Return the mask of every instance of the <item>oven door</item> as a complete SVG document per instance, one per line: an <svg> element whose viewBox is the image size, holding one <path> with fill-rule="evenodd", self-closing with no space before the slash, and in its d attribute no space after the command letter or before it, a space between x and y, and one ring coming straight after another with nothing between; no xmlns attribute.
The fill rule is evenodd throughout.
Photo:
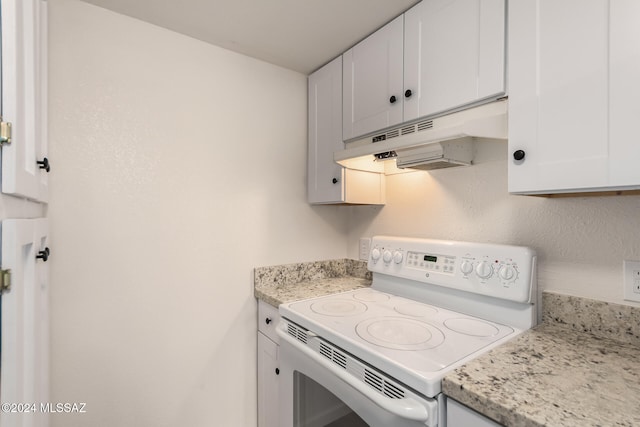
<svg viewBox="0 0 640 427"><path fill-rule="evenodd" d="M358 427L362 426L381 427L425 427L443 427L444 423L438 421L438 413L444 411L438 411L438 400L423 397L319 337L285 320L277 327L280 338L280 378L279 382L280 422L281 427Z"/></svg>

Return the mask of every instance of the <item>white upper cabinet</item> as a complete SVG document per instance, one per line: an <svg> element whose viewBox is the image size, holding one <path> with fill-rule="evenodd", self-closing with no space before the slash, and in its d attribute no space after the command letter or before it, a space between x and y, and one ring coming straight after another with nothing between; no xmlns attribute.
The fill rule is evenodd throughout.
<svg viewBox="0 0 640 427"><path fill-rule="evenodd" d="M424 0L346 52L343 56L344 79L343 96L343 139L348 140L426 116L432 116L499 98L505 94L505 37L506 15L504 0Z"/></svg>
<svg viewBox="0 0 640 427"><path fill-rule="evenodd" d="M635 0L528 0L509 3L509 191L514 193L543 194L640 189L640 170L637 166L640 149L633 126L640 114L640 34L640 3Z"/></svg>
<svg viewBox="0 0 640 427"><path fill-rule="evenodd" d="M385 178L382 174L353 170L347 170L335 162L333 156L335 151L343 149L342 134L342 58L339 57L310 75L308 81L308 202L314 204L334 204L339 203L362 204L384 204L385 191Z"/></svg>
<svg viewBox="0 0 640 427"><path fill-rule="evenodd" d="M506 13L504 0L424 0L405 13L404 58L404 122L458 108L484 100L497 98L505 94L505 39Z"/></svg>
<svg viewBox="0 0 640 427"><path fill-rule="evenodd" d="M617 187L632 186L640 189L640 168L637 163L640 158L640 143L636 126L640 115L640 2L636 0L616 0L610 2L609 16L612 24L609 36L610 43L609 92L609 135L610 139L609 150L609 174L610 184Z"/></svg>
<svg viewBox="0 0 640 427"><path fill-rule="evenodd" d="M308 203L339 201L344 199L344 174L343 167L333 161L333 152L343 148L342 137L342 59L339 57L309 76L308 81Z"/></svg>
<svg viewBox="0 0 640 427"><path fill-rule="evenodd" d="M343 139L346 140L401 123L403 119L403 18L401 15L343 54Z"/></svg>
<svg viewBox="0 0 640 427"><path fill-rule="evenodd" d="M47 124L47 2L42 0L1 0L2 42L2 121L12 123L11 143L2 144L2 192L42 202L48 202L48 191Z"/></svg>

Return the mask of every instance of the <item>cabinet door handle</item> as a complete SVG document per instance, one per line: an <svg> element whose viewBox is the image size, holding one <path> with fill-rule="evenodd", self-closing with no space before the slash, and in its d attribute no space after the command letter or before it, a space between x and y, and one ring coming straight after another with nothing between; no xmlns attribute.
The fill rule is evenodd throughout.
<svg viewBox="0 0 640 427"><path fill-rule="evenodd" d="M278 375L279 375L280 371L279 368L276 368L275 370L275 374Z"/></svg>
<svg viewBox="0 0 640 427"><path fill-rule="evenodd" d="M524 159L526 154L524 150L516 150L515 152L514 150L513 156L516 161L519 161Z"/></svg>
<svg viewBox="0 0 640 427"><path fill-rule="evenodd" d="M332 181L333 184L336 184L340 181L336 178L333 178Z"/></svg>
<svg viewBox="0 0 640 427"><path fill-rule="evenodd" d="M412 95L412 91L409 89L405 91L405 96L406 98L410 98Z"/></svg>
<svg viewBox="0 0 640 427"><path fill-rule="evenodd" d="M44 169L48 174L50 171L50 165L48 160L49 159L45 157L42 161L37 161L37 165L38 164L40 169Z"/></svg>
<svg viewBox="0 0 640 427"><path fill-rule="evenodd" d="M272 319L267 317L265 320L265 322L268 326L272 321Z"/></svg>
<svg viewBox="0 0 640 427"><path fill-rule="evenodd" d="M50 251L48 247L47 247L43 250L38 252L37 256L36 254L36 259L42 259L45 263L48 259L50 254Z"/></svg>
<svg viewBox="0 0 640 427"><path fill-rule="evenodd" d="M393 104L395 103L397 99L396 100L396 96L391 96L389 100L390 103Z"/></svg>

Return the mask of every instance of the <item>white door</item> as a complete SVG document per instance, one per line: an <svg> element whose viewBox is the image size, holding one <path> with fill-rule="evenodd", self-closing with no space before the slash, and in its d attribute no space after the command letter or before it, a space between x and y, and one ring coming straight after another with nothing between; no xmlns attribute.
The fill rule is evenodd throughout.
<svg viewBox="0 0 640 427"><path fill-rule="evenodd" d="M605 187L608 183L609 116L609 2L605 0L528 0L509 3L509 192L556 192ZM519 150L521 155L512 157Z"/></svg>
<svg viewBox="0 0 640 427"><path fill-rule="evenodd" d="M338 57L334 60L309 76L308 82L308 203L335 203L344 201L344 174L343 167L333 161L333 153L344 148L342 140L342 58Z"/></svg>
<svg viewBox="0 0 640 427"><path fill-rule="evenodd" d="M278 352L279 346L265 335L259 332L258 335L258 403L258 427L280 427L278 410L279 406L278 391L279 365L278 367Z"/></svg>
<svg viewBox="0 0 640 427"><path fill-rule="evenodd" d="M347 140L391 126L401 123L403 119L403 15L395 19L343 54L343 139Z"/></svg>
<svg viewBox="0 0 640 427"><path fill-rule="evenodd" d="M40 404L49 402L49 299L48 266L45 260L48 256L47 244L48 224L46 219L11 219L2 221L2 237L1 268L11 272L11 289L1 295L2 312L0 338L0 368L2 375L0 381L0 395L3 403L16 404L28 403L37 405L28 412L8 412L4 410L0 412L0 426L5 427L45 427L49 425L48 415L42 412Z"/></svg>
<svg viewBox="0 0 640 427"><path fill-rule="evenodd" d="M623 186L640 186L640 169L637 164L640 157L640 144L637 137L637 122L640 117L640 82L638 78L640 74L640 10L640 0L617 0L610 2L610 20L611 24L610 47L610 95L609 99L610 121L609 171L611 183L614 187Z"/></svg>
<svg viewBox="0 0 640 427"><path fill-rule="evenodd" d="M1 0L2 38L2 113L3 121L12 123L12 142L2 146L2 192L44 202L48 201L47 153L47 2L42 0Z"/></svg>
<svg viewBox="0 0 640 427"><path fill-rule="evenodd" d="M505 40L506 16L504 0L424 0L405 13L404 88L404 122L458 108L484 100L497 98L505 93Z"/></svg>

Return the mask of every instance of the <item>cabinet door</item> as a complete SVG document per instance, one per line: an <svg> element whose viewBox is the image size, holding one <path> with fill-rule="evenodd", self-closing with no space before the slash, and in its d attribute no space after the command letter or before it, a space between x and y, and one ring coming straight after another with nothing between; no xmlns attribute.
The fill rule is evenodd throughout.
<svg viewBox="0 0 640 427"><path fill-rule="evenodd" d="M391 126L401 123L403 119L403 17L400 16L343 54L343 139L347 140Z"/></svg>
<svg viewBox="0 0 640 427"><path fill-rule="evenodd" d="M3 402L18 403L33 403L37 404L49 402L49 298L48 265L42 260L35 257L47 247L47 219L2 220L2 268L11 270L11 289L1 295L1 356L0 367L2 374L0 385L0 393ZM48 415L37 406L35 413L10 413L0 412L0 423L3 427L22 426L30 426L45 427L49 425Z"/></svg>
<svg viewBox="0 0 640 427"><path fill-rule="evenodd" d="M278 391L278 374L276 370L278 369L278 346L263 334L258 332L258 427L280 427L278 413L279 406Z"/></svg>
<svg viewBox="0 0 640 427"><path fill-rule="evenodd" d="M509 3L509 191L519 193L541 193L579 191L590 188L602 188L608 185L609 163L608 155L609 145L608 117L609 91L609 2L605 0L524 0ZM516 161L512 155L518 150L524 151L524 159Z"/></svg>
<svg viewBox="0 0 640 427"><path fill-rule="evenodd" d="M37 162L44 162L47 151L47 2L42 0L2 0L1 5L2 35L2 113L3 121L12 123L12 143L2 145L2 192L43 202L48 200L48 183L47 172Z"/></svg>
<svg viewBox="0 0 640 427"><path fill-rule="evenodd" d="M447 423L448 427L500 427L500 425L494 421L448 397L446 406L447 414Z"/></svg>
<svg viewBox="0 0 640 427"><path fill-rule="evenodd" d="M344 171L342 166L333 161L333 153L344 148L342 140L342 59L340 56L308 77L308 203L335 203L344 201Z"/></svg>
<svg viewBox="0 0 640 427"><path fill-rule="evenodd" d="M640 142L637 135L637 122L640 117L640 50L640 2L636 0L615 0L610 3L610 20L611 24L610 47L610 95L609 100L610 116L610 126L609 169L611 185L615 187L628 186L640 187L640 168L638 164L640 157Z"/></svg>
<svg viewBox="0 0 640 427"><path fill-rule="evenodd" d="M342 56L309 75L308 85L308 202L314 204L332 204L339 203L362 204L385 204L385 177L381 174L355 170L346 170L334 161L333 153L344 148L342 140Z"/></svg>
<svg viewBox="0 0 640 427"><path fill-rule="evenodd" d="M484 100L497 98L505 93L505 32L506 20L504 0L424 0L405 13L404 90L404 120L407 121L457 108Z"/></svg>

